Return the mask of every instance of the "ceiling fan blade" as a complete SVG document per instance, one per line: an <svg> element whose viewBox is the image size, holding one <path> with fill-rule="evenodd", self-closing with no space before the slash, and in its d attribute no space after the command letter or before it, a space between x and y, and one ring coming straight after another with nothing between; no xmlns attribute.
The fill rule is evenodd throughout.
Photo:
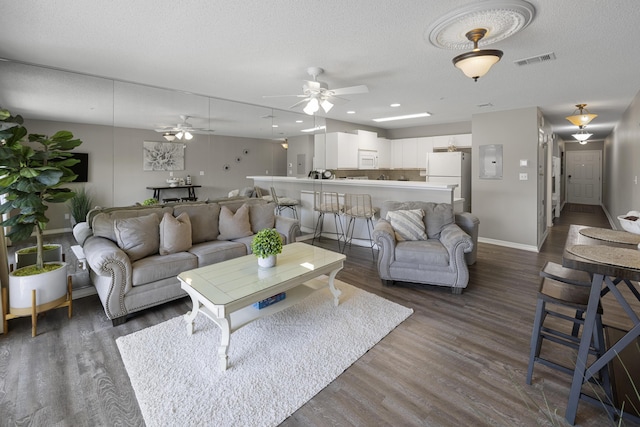
<svg viewBox="0 0 640 427"><path fill-rule="evenodd" d="M304 97L306 98L296 103L289 107L289 109L292 109L308 101L308 98Z"/></svg>
<svg viewBox="0 0 640 427"><path fill-rule="evenodd" d="M344 95L353 94L368 93L368 87L365 85L357 85L359 86L354 86L335 89L331 89L330 92L331 91L333 95Z"/></svg>
<svg viewBox="0 0 640 427"><path fill-rule="evenodd" d="M263 96L263 98L267 98L284 97L297 97L302 98L307 96L308 95L299 94L297 95L267 95Z"/></svg>

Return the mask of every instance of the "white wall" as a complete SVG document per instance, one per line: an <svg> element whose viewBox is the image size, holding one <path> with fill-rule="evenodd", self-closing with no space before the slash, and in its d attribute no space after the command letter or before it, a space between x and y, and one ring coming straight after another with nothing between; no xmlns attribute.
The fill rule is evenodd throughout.
<svg viewBox="0 0 640 427"><path fill-rule="evenodd" d="M537 184L538 110L535 106L523 109L477 114L472 119L473 146L472 151L472 211L480 219L479 236L486 241L508 242L514 246L532 250L537 249ZM500 143L503 147L503 176L502 180L486 179L479 179L479 146ZM519 175L522 171L528 173L529 180L520 182ZM529 161L529 167L520 167L519 162L522 158Z"/></svg>
<svg viewBox="0 0 640 427"><path fill-rule="evenodd" d="M630 210L640 210L640 186L636 181L640 174L640 91L634 99L624 114L622 119L611 135L604 142L604 182L603 203L606 210L613 220L613 225L620 228L616 216L625 214Z"/></svg>
<svg viewBox="0 0 640 427"><path fill-rule="evenodd" d="M166 180L169 176L169 171L143 171L143 141L164 142L162 137L154 131L126 128L33 120L25 120L25 126L30 133L52 134L60 130L69 130L84 143L74 151L89 153L89 182L84 184L70 184L72 189L83 185L93 196L95 206L128 206L152 197L152 191L145 187L166 185ZM185 171L174 171L174 177L185 177L190 174L193 183L203 186L195 191L200 200L226 196L230 190L253 186L253 181L245 178L251 175L286 175L286 151L281 146L279 141L211 135L195 135L193 140L186 143L185 154ZM46 228L50 231L70 228L69 220L63 218L68 211L66 204L51 205L48 214L50 222ZM185 190L169 190L162 193L162 197L186 196ZM229 165L229 171L224 171L224 165ZM246 148L249 154L242 154Z"/></svg>

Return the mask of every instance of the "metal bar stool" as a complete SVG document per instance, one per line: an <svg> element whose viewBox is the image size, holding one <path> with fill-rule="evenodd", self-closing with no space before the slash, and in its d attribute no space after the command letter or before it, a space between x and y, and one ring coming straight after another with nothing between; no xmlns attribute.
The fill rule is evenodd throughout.
<svg viewBox="0 0 640 427"><path fill-rule="evenodd" d="M344 231L340 217L342 210L337 192L314 192L314 211L318 212L318 218L316 224L312 241L312 246L316 238L320 238L323 232L324 218L324 214L332 214L334 217L336 239L338 243L338 251L341 252L340 242L344 237Z"/></svg>
<svg viewBox="0 0 640 427"><path fill-rule="evenodd" d="M346 230L345 241L343 248L343 254L348 243L350 248L351 248L356 221L358 218L365 219L367 228L372 255L375 261L374 244L371 233L374 227L373 220L377 210L373 208L370 194L350 194L348 193L344 195L344 215L349 219Z"/></svg>
<svg viewBox="0 0 640 427"><path fill-rule="evenodd" d="M274 186L270 188L272 199L276 206L277 214L280 215L283 211L287 209L291 209L295 219L298 219L297 207L300 203L298 200L285 197L281 197L277 196Z"/></svg>
<svg viewBox="0 0 640 427"><path fill-rule="evenodd" d="M567 268L555 263L547 262L540 273L541 279L531 340L530 356L526 380L526 384L531 384L534 366L536 362L573 376L575 370L540 356L542 343L545 339L577 350L580 343L579 332L580 326L584 325L584 316L589 298L591 279L588 273ZM589 353L599 356L605 353L605 346L602 319L602 307L599 305ZM572 323L571 335L544 324L546 316L551 316L557 319L567 320ZM610 400L612 396L609 373L606 367L600 371L600 385ZM553 310L548 305L567 308L575 311L574 317Z"/></svg>

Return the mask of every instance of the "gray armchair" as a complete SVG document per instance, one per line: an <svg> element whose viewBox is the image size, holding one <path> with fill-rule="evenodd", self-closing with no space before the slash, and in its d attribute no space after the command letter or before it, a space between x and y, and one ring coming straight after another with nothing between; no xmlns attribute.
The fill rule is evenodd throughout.
<svg viewBox="0 0 640 427"><path fill-rule="evenodd" d="M381 218L376 224L373 237L379 249L378 262L378 271L383 283L390 284L394 281L401 281L451 287L454 294L460 294L467 285L469 278L468 265L475 263L479 221L475 216L469 213L454 214L452 205L443 203L421 202L402 202L386 201L381 210ZM388 211L413 210L422 209L425 215L423 219L427 239L401 241L396 239L396 231L386 219Z"/></svg>

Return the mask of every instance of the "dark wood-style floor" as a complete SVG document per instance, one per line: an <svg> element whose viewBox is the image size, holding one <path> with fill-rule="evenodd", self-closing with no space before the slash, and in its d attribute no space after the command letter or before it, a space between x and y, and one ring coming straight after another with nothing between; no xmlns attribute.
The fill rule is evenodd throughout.
<svg viewBox="0 0 640 427"><path fill-rule="evenodd" d="M559 262L569 224L575 223L609 228L609 224L601 209L567 205L549 235L540 253L536 253L480 243L477 264L471 267L469 287L460 295L453 295L448 289L401 284L387 287L381 284L369 249L355 247L349 251L345 267L338 275L339 279L411 308L414 313L338 378L285 421L284 426L485 426L515 426L564 425L563 417L571 378L542 366L535 367L533 386L527 386L524 381L528 360L530 334L541 267L548 260ZM183 314L189 309L187 298L140 313L123 325L114 328L106 318L96 295L75 300L73 319L67 319L65 310L52 310L39 318L38 336L31 339L29 318L11 320L9 334L0 338L0 425L67 426L137 426L144 425L134 394L115 343L117 338ZM577 419L579 426L615 425L598 406L581 402ZM605 323L625 326L616 309L605 304ZM552 349L561 357L570 358L570 352ZM335 242L326 242L327 248L335 248Z"/></svg>

